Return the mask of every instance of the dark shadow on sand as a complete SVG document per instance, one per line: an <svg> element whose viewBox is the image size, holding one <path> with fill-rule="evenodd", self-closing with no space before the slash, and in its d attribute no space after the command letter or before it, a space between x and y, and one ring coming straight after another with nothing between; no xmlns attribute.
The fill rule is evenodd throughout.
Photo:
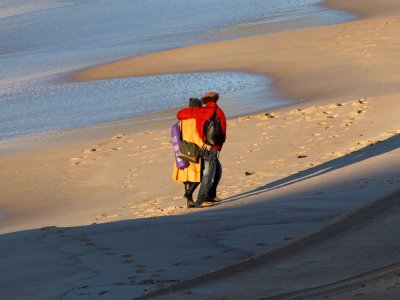
<svg viewBox="0 0 400 300"><path fill-rule="evenodd" d="M230 197L224 200L224 202L235 201L247 197L261 194L265 192L295 184L308 179L325 174L330 172L365 160L377 156L390 152L400 147L400 135L398 134L383 141L380 141L375 144L371 144L359 150L347 155L332 160L311 168L272 182L253 190Z"/></svg>

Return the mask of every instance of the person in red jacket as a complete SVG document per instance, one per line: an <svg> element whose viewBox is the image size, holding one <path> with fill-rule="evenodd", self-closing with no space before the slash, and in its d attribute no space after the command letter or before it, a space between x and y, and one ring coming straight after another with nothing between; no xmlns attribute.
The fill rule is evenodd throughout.
<svg viewBox="0 0 400 300"><path fill-rule="evenodd" d="M226 118L224 113L217 104L219 97L218 93L214 92L207 92L202 99L202 101L205 105L204 107L184 108L178 112L177 117L180 120L195 118L196 120L196 128L200 136L204 142L204 144L202 148L203 170L202 178L200 188L197 199L195 203L196 207L204 207L212 205L212 202L218 202L222 200L217 197L217 187L220 181L222 174L222 167L219 160L219 155L226 137ZM220 122L220 123L224 138L222 143L218 145L211 145L207 143L207 137L204 131L206 121L212 117L215 112Z"/></svg>

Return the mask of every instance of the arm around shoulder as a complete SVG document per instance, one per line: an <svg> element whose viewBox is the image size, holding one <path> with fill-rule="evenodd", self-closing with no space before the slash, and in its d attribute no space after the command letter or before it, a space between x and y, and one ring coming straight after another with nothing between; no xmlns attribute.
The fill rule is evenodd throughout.
<svg viewBox="0 0 400 300"><path fill-rule="evenodd" d="M181 109L177 114L177 119L179 120L183 120L187 119L194 118L195 113L193 108L183 108L185 109Z"/></svg>

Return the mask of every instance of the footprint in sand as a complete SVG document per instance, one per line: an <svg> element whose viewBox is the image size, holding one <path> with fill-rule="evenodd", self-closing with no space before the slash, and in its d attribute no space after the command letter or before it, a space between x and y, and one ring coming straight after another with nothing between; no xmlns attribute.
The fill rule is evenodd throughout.
<svg viewBox="0 0 400 300"><path fill-rule="evenodd" d="M135 275L128 277L129 280L133 280L138 278L138 276L136 275Z"/></svg>
<svg viewBox="0 0 400 300"><path fill-rule="evenodd" d="M135 272L138 273L145 273L146 271L147 266L142 264L139 264L135 266L136 268Z"/></svg>
<svg viewBox="0 0 400 300"><path fill-rule="evenodd" d="M58 237L62 238L66 238L70 237L69 234L68 236L64 230L58 230L55 232L58 236Z"/></svg>
<svg viewBox="0 0 400 300"><path fill-rule="evenodd" d="M110 292L107 290L103 290L99 292L98 295L101 296L106 294Z"/></svg>
<svg viewBox="0 0 400 300"><path fill-rule="evenodd" d="M254 118L252 117L254 116L242 116L244 117L240 117L238 118L239 122L243 122L248 121Z"/></svg>
<svg viewBox="0 0 400 300"><path fill-rule="evenodd" d="M104 213L99 216L106 218L117 216L118 215L110 215L106 213Z"/></svg>
<svg viewBox="0 0 400 300"><path fill-rule="evenodd" d="M134 262L134 260L132 259L126 259L122 261L122 264L130 264Z"/></svg>
<svg viewBox="0 0 400 300"><path fill-rule="evenodd" d="M256 116L261 120L266 120L273 119L279 117L280 114L277 112L270 112L272 113L267 112L263 114Z"/></svg>
<svg viewBox="0 0 400 300"><path fill-rule="evenodd" d="M270 165L271 164L273 168L279 168L284 166L284 159L277 159L279 160L274 160L270 161Z"/></svg>
<svg viewBox="0 0 400 300"><path fill-rule="evenodd" d="M161 211L163 215L172 215L178 210L184 207L170 206L168 207L161 208Z"/></svg>
<svg viewBox="0 0 400 300"><path fill-rule="evenodd" d="M341 126L344 127L350 127L354 122L355 121L349 120L345 120L342 124Z"/></svg>
<svg viewBox="0 0 400 300"><path fill-rule="evenodd" d="M258 144L251 144L249 147L248 153L249 152L255 152L260 150L258 148L257 150Z"/></svg>
<svg viewBox="0 0 400 300"><path fill-rule="evenodd" d="M312 106L310 107L302 110L303 115L304 114L313 113L317 111L319 108L319 106Z"/></svg>
<svg viewBox="0 0 400 300"><path fill-rule="evenodd" d="M326 130L327 129L329 129L335 127L333 125L329 125L325 122L321 122L317 124L321 126Z"/></svg>
<svg viewBox="0 0 400 300"><path fill-rule="evenodd" d="M368 102L367 98L363 97L365 98L362 98L358 100L352 102L352 105L367 104Z"/></svg>
<svg viewBox="0 0 400 300"><path fill-rule="evenodd" d="M346 155L346 153L341 151L337 151L339 152L332 152L331 154L335 157L342 157Z"/></svg>
<svg viewBox="0 0 400 300"><path fill-rule="evenodd" d="M330 111L323 111L323 115L324 114L326 119L333 119L338 117L340 115L336 114L332 114L334 113Z"/></svg>
<svg viewBox="0 0 400 300"><path fill-rule="evenodd" d="M115 282L111 284L117 286L123 286L127 284L123 282Z"/></svg>
<svg viewBox="0 0 400 300"><path fill-rule="evenodd" d="M269 133L267 132L262 132L261 134L261 138L259 139L264 140L266 140L274 138L274 137L273 135L269 135Z"/></svg>
<svg viewBox="0 0 400 300"><path fill-rule="evenodd" d="M239 156L241 157L236 157L234 158L235 164L239 164L247 162L247 161L244 156Z"/></svg>
<svg viewBox="0 0 400 300"><path fill-rule="evenodd" d="M336 104L332 104L327 107L329 108L334 108L341 107L345 105L344 103L334 103Z"/></svg>
<svg viewBox="0 0 400 300"><path fill-rule="evenodd" d="M350 126L359 118L361 114L365 113L367 111L367 107L366 103L368 103L368 102L365 98L361 98L363 99L352 101L351 104L354 108L355 106L355 111L350 112L348 115L347 119L344 120L341 126L345 126L349 127Z"/></svg>
<svg viewBox="0 0 400 300"><path fill-rule="evenodd" d="M139 176L139 173L137 171L139 170L136 168L131 168L133 169L129 169L128 172L128 177L135 177Z"/></svg>
<svg viewBox="0 0 400 300"><path fill-rule="evenodd" d="M111 140L115 141L113 140L118 140L123 139L126 135L126 133L120 133L116 135L111 138Z"/></svg>
<svg viewBox="0 0 400 300"><path fill-rule="evenodd" d="M83 153L84 155L88 155L93 153L94 152L101 151L101 150L94 147L86 149L83 151Z"/></svg>
<svg viewBox="0 0 400 300"><path fill-rule="evenodd" d="M155 163L153 159L148 159L141 162L143 164L149 165L153 165ZM148 156L151 157L153 156Z"/></svg>
<svg viewBox="0 0 400 300"><path fill-rule="evenodd" d="M300 146L297 148L304 150L310 150L310 148L305 146Z"/></svg>
<svg viewBox="0 0 400 300"><path fill-rule="evenodd" d="M106 219L111 220L115 219L119 217L121 217L121 215L119 214L113 214L103 213L101 214L95 218L95 221L101 221L102 219ZM94 224L96 224L96 222L91 222Z"/></svg>
<svg viewBox="0 0 400 300"><path fill-rule="evenodd" d="M80 156L77 156L70 159L70 161L73 163L70 165L80 165L84 164L87 158L92 155L103 151L103 149L99 147L102 146L103 146L107 144L108 143L101 143L99 144L91 147L84 150L82 154L84 155ZM113 148L105 150L104 152L108 152L122 149L121 147L117 148ZM97 155L96 154L96 158L93 158L93 160L100 159L104 158Z"/></svg>
<svg viewBox="0 0 400 300"><path fill-rule="evenodd" d="M310 142L310 141L313 142L317 142L325 139L321 137L314 137L316 138L311 138L313 139L307 141Z"/></svg>
<svg viewBox="0 0 400 300"><path fill-rule="evenodd" d="M70 159L70 162L72 162L71 166L75 166L80 165L85 163L84 160L85 158L86 160L87 156L76 156L78 157L74 157Z"/></svg>
<svg viewBox="0 0 400 300"><path fill-rule="evenodd" d="M368 141L360 140L361 141L357 141L357 145L364 146L368 145Z"/></svg>
<svg viewBox="0 0 400 300"><path fill-rule="evenodd" d="M165 203L166 198L162 197L160 197L149 203L146 203L143 207L144 212L142 213L147 216L172 215L176 213L178 211L184 209L184 207L182 206L169 206L163 207L162 208L161 203ZM180 202L182 201L182 197L181 196L177 196L172 199L176 202ZM147 206L151 206L150 208Z"/></svg>
<svg viewBox="0 0 400 300"><path fill-rule="evenodd" d="M294 115L298 115L302 113L302 109L295 109L291 111L290 110L289 114Z"/></svg>

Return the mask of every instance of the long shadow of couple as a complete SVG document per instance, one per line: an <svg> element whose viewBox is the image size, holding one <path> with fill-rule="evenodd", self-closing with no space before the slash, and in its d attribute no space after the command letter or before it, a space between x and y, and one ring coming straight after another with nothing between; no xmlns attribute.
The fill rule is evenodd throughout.
<svg viewBox="0 0 400 300"><path fill-rule="evenodd" d="M373 144L367 146L350 154L332 160L311 168L267 184L250 191L248 191L228 198L223 202L235 201L244 198L244 197L258 195L265 192L276 189L288 186L314 177L319 176L344 167L357 163L370 158L384 154L399 148L400 144L400 135L398 134L383 141Z"/></svg>

